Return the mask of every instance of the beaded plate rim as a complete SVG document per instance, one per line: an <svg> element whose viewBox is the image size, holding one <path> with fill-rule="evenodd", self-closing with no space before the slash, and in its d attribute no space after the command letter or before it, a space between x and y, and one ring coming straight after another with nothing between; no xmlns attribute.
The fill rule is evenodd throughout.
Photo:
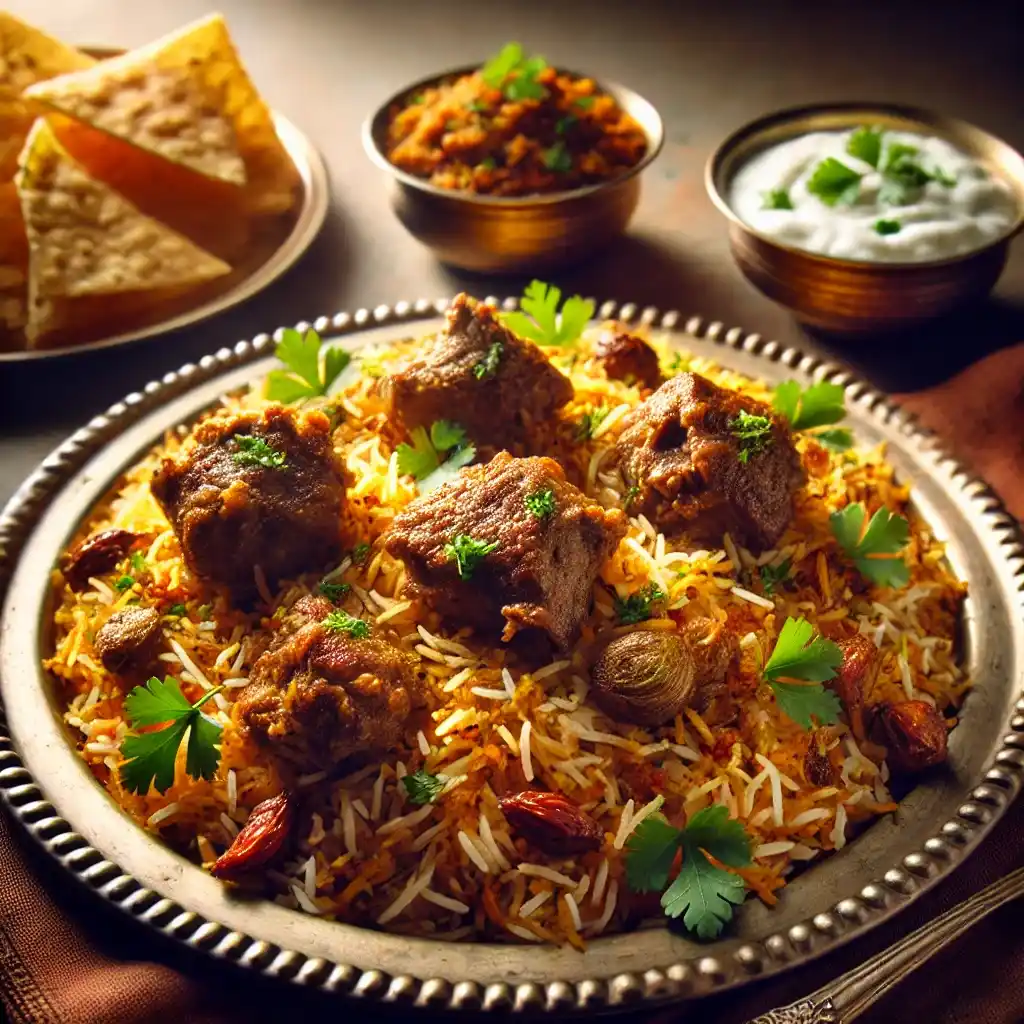
<svg viewBox="0 0 1024 1024"><path fill-rule="evenodd" d="M707 955L638 972L619 973L573 981L479 983L468 977L422 978L354 967L278 946L231 929L147 887L105 857L59 815L24 764L0 709L0 796L11 814L66 870L113 905L170 938L238 966L303 986L371 1001L434 1009L485 1010L525 1013L623 1009L706 995L806 962L891 917L963 861L999 819L1024 784L1024 693L1017 696L998 749L953 818L939 824L922 846L859 891L809 919L757 941L743 942L725 958L709 945ZM995 538L1013 584L1013 611L1024 621L1024 535L987 485L971 474L905 411L843 367L719 321L609 301L599 306L597 317L669 330L781 364L801 374L842 384L861 412L882 424L896 425L903 442L956 492L957 501L970 508L975 525ZM269 355L281 329L222 349L144 386L93 419L59 446L20 487L0 516L0 602L4 601L17 561L36 520L76 471L130 424L194 387ZM333 338L351 336L367 329L420 321L442 315L449 301L421 299L299 322L297 330L312 328ZM505 299L502 308L515 308L516 299Z"/></svg>

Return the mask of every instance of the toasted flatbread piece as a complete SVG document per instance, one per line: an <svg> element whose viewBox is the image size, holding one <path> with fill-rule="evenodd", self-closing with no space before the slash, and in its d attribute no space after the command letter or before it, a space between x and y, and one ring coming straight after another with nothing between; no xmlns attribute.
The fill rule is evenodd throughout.
<svg viewBox="0 0 1024 1024"><path fill-rule="evenodd" d="M0 183L0 350L24 347L24 329L27 317L27 273L28 257L27 244L18 195L13 182Z"/></svg>
<svg viewBox="0 0 1024 1024"><path fill-rule="evenodd" d="M0 182L9 182L17 167L17 158L39 109L22 96L26 89L38 83L57 76L86 69L97 63L93 58L53 38L6 12L0 12Z"/></svg>
<svg viewBox="0 0 1024 1024"><path fill-rule="evenodd" d="M87 174L60 145L47 119L37 120L21 157L21 169L16 179L29 247L27 336L29 347L40 347L43 338L75 320L75 301L100 296L110 297L132 293L152 293L154 302L163 300L162 292L178 293L229 273L231 267L164 225L148 217L112 188ZM134 309L145 296L125 300ZM114 300L108 297L104 305L114 307Z"/></svg>
<svg viewBox="0 0 1024 1024"><path fill-rule="evenodd" d="M36 86L29 91L31 98L61 113L119 137L158 156L212 178L240 186L249 183L261 193L270 208L288 209L297 179L296 172L277 135L269 109L258 94L241 63L222 17L214 14L153 43L101 63L90 70L60 77Z"/></svg>

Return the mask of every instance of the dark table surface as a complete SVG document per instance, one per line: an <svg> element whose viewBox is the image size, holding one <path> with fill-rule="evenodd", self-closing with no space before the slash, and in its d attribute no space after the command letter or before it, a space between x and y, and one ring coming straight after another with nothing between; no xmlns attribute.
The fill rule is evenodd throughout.
<svg viewBox="0 0 1024 1024"><path fill-rule="evenodd" d="M295 270L245 306L187 331L106 353L85 353L33 365L0 364L0 504L50 449L95 413L143 383L224 344L319 314L456 292L515 294L524 281L472 278L443 268L405 234L388 210L384 181L362 152L358 130L367 112L400 86L434 70L485 56L513 38L551 59L629 84L654 102L666 121L666 149L646 176L644 193L631 235L593 261L557 278L559 285L602 298L617 298L702 315L845 359L882 387L901 392L930 387L986 353L1024 339L1024 244L1018 244L991 302L903 338L842 345L810 336L744 281L729 258L724 225L703 191L702 169L709 152L729 131L759 114L785 106L835 100L878 100L926 106L976 122L1024 150L1024 67L1019 2L754 3L569 0L496 3L485 0L220 0L249 69L270 102L310 135L329 165L335 202L324 232ZM42 0L8 0L7 7L69 41L128 46L139 44L206 12L208 0Z"/></svg>

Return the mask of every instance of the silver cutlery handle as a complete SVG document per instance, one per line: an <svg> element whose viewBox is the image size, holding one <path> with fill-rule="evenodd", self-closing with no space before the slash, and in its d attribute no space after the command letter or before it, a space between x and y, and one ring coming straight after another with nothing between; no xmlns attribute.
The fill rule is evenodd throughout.
<svg viewBox="0 0 1024 1024"><path fill-rule="evenodd" d="M929 959L935 952L967 931L999 906L1024 894L1024 868L1019 868L1009 874L840 977L803 999L755 1018L750 1024L849 1024L897 984Z"/></svg>

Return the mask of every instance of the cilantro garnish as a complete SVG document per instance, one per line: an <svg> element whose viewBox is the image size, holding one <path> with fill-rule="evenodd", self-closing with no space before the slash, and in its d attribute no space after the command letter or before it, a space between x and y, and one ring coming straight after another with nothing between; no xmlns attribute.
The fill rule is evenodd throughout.
<svg viewBox="0 0 1024 1024"><path fill-rule="evenodd" d="M833 424L843 419L846 413L844 401L845 393L843 386L826 381L819 381L802 390L796 380L787 380L776 387L773 399L773 409L787 419L793 430L801 430Z"/></svg>
<svg viewBox="0 0 1024 1024"><path fill-rule="evenodd" d="M546 61L540 57L527 58L519 42L512 42L505 45L499 52L485 63L481 70L482 77L491 88L500 89L508 100L541 99L547 95L547 90L537 80L538 75L548 67Z"/></svg>
<svg viewBox="0 0 1024 1024"><path fill-rule="evenodd" d="M794 207L787 189L783 188L777 188L762 193L762 209L787 210L793 210Z"/></svg>
<svg viewBox="0 0 1024 1024"><path fill-rule="evenodd" d="M359 565L365 562L370 551L370 544L366 542L360 542L352 549L351 557L354 564Z"/></svg>
<svg viewBox="0 0 1024 1024"><path fill-rule="evenodd" d="M667 366L667 375L674 376L689 370L691 363L691 357L675 350Z"/></svg>
<svg viewBox="0 0 1024 1024"><path fill-rule="evenodd" d="M835 452L843 452L849 450L853 445L853 437L851 431L846 428L833 428L816 432L811 435L818 443Z"/></svg>
<svg viewBox="0 0 1024 1024"><path fill-rule="evenodd" d="M498 541L484 541L473 537L467 534L455 534L449 543L445 544L444 551L449 561L455 561L459 577L464 580L470 579L476 568L485 556L495 551L500 546Z"/></svg>
<svg viewBox="0 0 1024 1024"><path fill-rule="evenodd" d="M349 592L351 588L349 584L341 582L335 582L327 580L322 580L318 586L319 593L330 600L333 603L337 603L343 596Z"/></svg>
<svg viewBox="0 0 1024 1024"><path fill-rule="evenodd" d="M475 377L479 380L493 378L497 373L504 345L499 341L491 344L483 358L473 366L472 371Z"/></svg>
<svg viewBox="0 0 1024 1024"><path fill-rule="evenodd" d="M501 319L504 325L518 335L533 341L542 346L567 346L577 341L594 313L596 304L577 295L566 299L559 314L558 309L562 294L559 288L534 279L526 288L520 302L520 310L502 314Z"/></svg>
<svg viewBox="0 0 1024 1024"><path fill-rule="evenodd" d="M579 443L590 439L611 410L600 404L582 415L576 426L575 438Z"/></svg>
<svg viewBox="0 0 1024 1024"><path fill-rule="evenodd" d="M419 493L425 494L454 477L458 470L470 463L476 455L476 448L468 441L465 431L459 424L440 419L432 424L429 431L422 427L415 427L410 434L412 444L401 443L397 448L399 474L414 476Z"/></svg>
<svg viewBox="0 0 1024 1024"><path fill-rule="evenodd" d="M361 619L353 616L341 609L330 612L321 624L331 632L347 634L351 639L364 639L369 636L370 630L368 623Z"/></svg>
<svg viewBox="0 0 1024 1024"><path fill-rule="evenodd" d="M121 575L115 582L114 586L117 591L122 592L131 588L135 582L134 578L130 575Z"/></svg>
<svg viewBox="0 0 1024 1024"><path fill-rule="evenodd" d="M641 893L664 890L660 904L668 917L682 917L684 926L703 940L717 937L733 915L733 906L743 903L746 887L743 878L712 863L708 856L729 867L745 867L751 863L751 843L742 825L729 817L726 807L716 804L697 812L683 829L676 829L660 816L651 816L638 825L626 846L626 881L632 891ZM665 889L676 855L681 849L682 859L678 875Z"/></svg>
<svg viewBox="0 0 1024 1024"><path fill-rule="evenodd" d="M174 603L165 614L169 616L184 617L187 613L187 609L185 603Z"/></svg>
<svg viewBox="0 0 1024 1024"><path fill-rule="evenodd" d="M571 113L563 116L556 122L555 129L556 133L560 135L564 135L580 120L577 116Z"/></svg>
<svg viewBox="0 0 1024 1024"><path fill-rule="evenodd" d="M652 614L652 605L665 598L665 594L656 583L651 582L636 592L623 598L616 596L614 600L614 607L619 623L623 625L634 624L648 620Z"/></svg>
<svg viewBox="0 0 1024 1024"><path fill-rule="evenodd" d="M838 203L851 204L856 200L859 193L860 183L863 176L833 157L828 157L817 166L806 184L808 192L819 197L825 205L833 206Z"/></svg>
<svg viewBox="0 0 1024 1024"><path fill-rule="evenodd" d="M911 201L914 193L930 181L934 181L946 187L954 186L957 180L938 168L926 169L918 160L919 151L917 147L897 142L889 142L886 147L879 168L883 178L878 200L889 205L904 205Z"/></svg>
<svg viewBox="0 0 1024 1024"><path fill-rule="evenodd" d="M592 96L581 96L572 101L572 104L578 108L585 111L590 109L594 104L596 97Z"/></svg>
<svg viewBox="0 0 1024 1024"><path fill-rule="evenodd" d="M777 586L789 579L792 565L791 560L787 558L777 566L764 565L759 568L759 574L765 596L772 596Z"/></svg>
<svg viewBox="0 0 1024 1024"><path fill-rule="evenodd" d="M853 563L861 574L871 582L881 586L904 587L909 579L909 571L901 553L909 540L909 525L905 518L882 507L868 521L865 506L858 501L829 516L832 532L844 553Z"/></svg>
<svg viewBox="0 0 1024 1024"><path fill-rule="evenodd" d="M571 154L563 141L559 140L550 147L542 151L542 161L546 169L558 173L566 173L572 170L573 163Z"/></svg>
<svg viewBox="0 0 1024 1024"><path fill-rule="evenodd" d="M842 653L837 645L825 638L814 635L814 627L802 617L798 619L788 618L782 628L771 656L763 669L764 678L770 682L779 709L805 730L813 729L815 721L822 725L838 722L841 707L838 697L820 684L834 677L842 660Z"/></svg>
<svg viewBox="0 0 1024 1024"><path fill-rule="evenodd" d="M536 518L542 520L553 514L556 509L556 504L553 489L543 489L524 496L524 503L528 511Z"/></svg>
<svg viewBox="0 0 1024 1024"><path fill-rule="evenodd" d="M637 484L633 484L628 489L623 499L623 508L628 510L640 493L640 488Z"/></svg>
<svg viewBox="0 0 1024 1024"><path fill-rule="evenodd" d="M223 687L210 689L193 705L183 695L176 680L151 677L144 686L136 686L124 700L124 711L132 728L163 725L159 730L127 735L123 741L121 749L125 759L119 770L120 783L130 792L145 795L153 785L162 794L174 784L176 756L186 731L189 735L186 756L186 773L194 779L211 779L216 772L221 756L217 745L223 727L200 711L202 705L216 695Z"/></svg>
<svg viewBox="0 0 1024 1024"><path fill-rule="evenodd" d="M434 802L441 793L447 781L446 776L432 774L423 769L419 769L415 772L403 776L402 782L411 803L418 805L425 805Z"/></svg>
<svg viewBox="0 0 1024 1024"><path fill-rule="evenodd" d="M130 562L131 568L136 572L141 572L145 570L146 566L146 562L144 557L141 552L135 552L131 555Z"/></svg>
<svg viewBox="0 0 1024 1024"><path fill-rule="evenodd" d="M233 461L239 465L251 467L258 466L269 469L281 469L286 468L286 454L274 448L262 438L246 435L235 434L233 438L239 450L233 453L231 457Z"/></svg>
<svg viewBox="0 0 1024 1024"><path fill-rule="evenodd" d="M293 329L284 329L275 351L276 356L285 366L286 370L272 370L267 377L265 395L268 400L282 402L286 404L329 394L330 386L350 362L350 354L339 347L323 346L320 336L310 328L304 335Z"/></svg>
<svg viewBox="0 0 1024 1024"><path fill-rule="evenodd" d="M882 218L875 221L874 228L875 232L883 237L901 232L901 224L898 220Z"/></svg>
<svg viewBox="0 0 1024 1024"><path fill-rule="evenodd" d="M494 170L497 165L496 160L492 157L487 157L481 160L477 166L485 170Z"/></svg>
<svg viewBox="0 0 1024 1024"><path fill-rule="evenodd" d="M748 463L751 457L760 454L772 444L772 423L768 417L751 414L741 410L729 423L730 431L739 442L738 460L744 464Z"/></svg>
<svg viewBox="0 0 1024 1024"><path fill-rule="evenodd" d="M877 169L881 153L882 139L882 130L866 127L862 127L854 131L847 142L846 152Z"/></svg>

